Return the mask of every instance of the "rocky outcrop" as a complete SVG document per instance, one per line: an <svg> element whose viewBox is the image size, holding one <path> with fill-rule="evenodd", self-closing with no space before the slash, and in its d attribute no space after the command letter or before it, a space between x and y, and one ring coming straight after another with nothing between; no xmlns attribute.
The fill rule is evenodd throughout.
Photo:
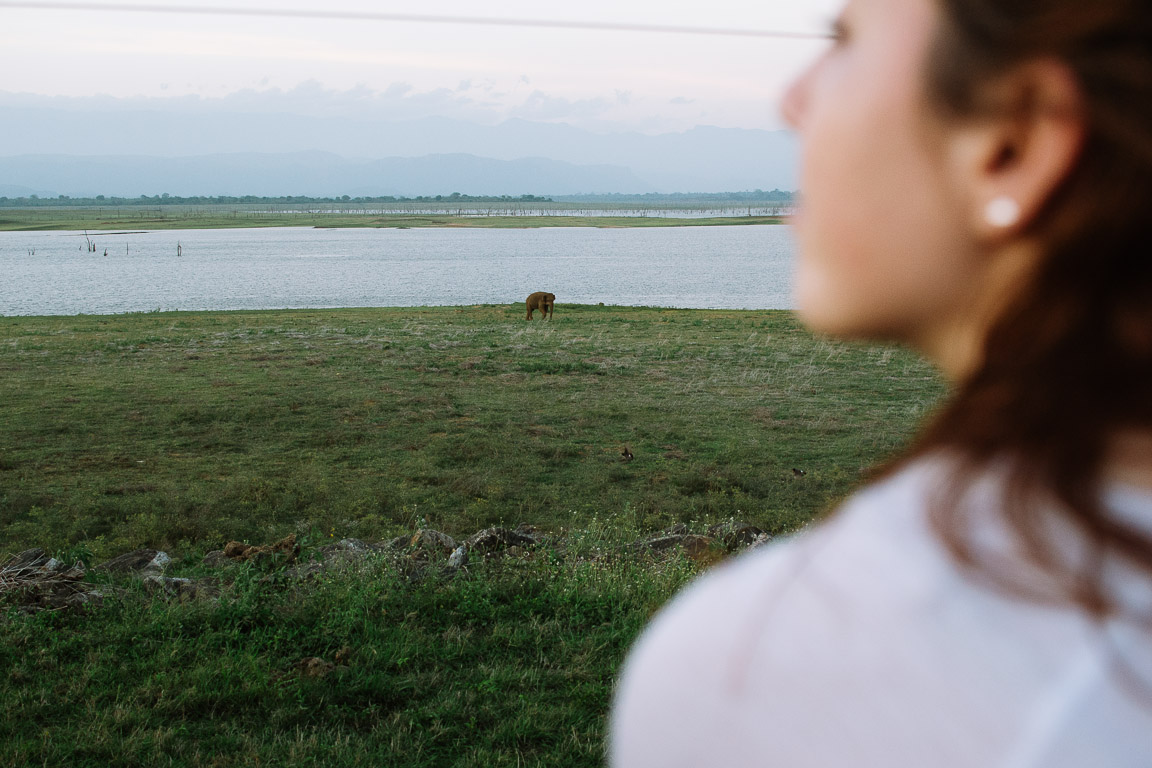
<svg viewBox="0 0 1152 768"><path fill-rule="evenodd" d="M96 569L106 582L109 576L138 580L145 593L165 600L186 601L218 598L223 585L232 581L241 563L260 567L265 573L261 580L270 583L301 582L329 571L372 566L381 559L409 580L418 580L435 571L448 576L465 573L470 563L497 558L532 558L545 551L551 556L565 556L567 542L564 536L548 535L531 526L521 525L515 528L487 527L458 542L449 534L426 527L388 541L372 543L350 537L304 551L293 534L270 545L251 545L235 541L204 556L201 566L221 574L202 578L170 577L163 572L174 560L165 552L152 549L136 549L100 564ZM101 604L110 595L123 593L121 589L87 582L88 574L82 564L67 565L39 549L29 549L0 562L0 600L26 611L80 609ZM680 523L650 538L596 552L591 559L639 557L653 562L682 556L706 568L739 551L757 548L772 540L771 534L746 523L730 521L710 527L705 534L694 533Z"/></svg>
<svg viewBox="0 0 1152 768"><path fill-rule="evenodd" d="M458 547L454 538L444 533L431 529L419 529L410 539L407 545L408 549L430 556L448 556Z"/></svg>
<svg viewBox="0 0 1152 768"><path fill-rule="evenodd" d="M114 558L98 565L96 569L116 574L140 573L146 571L157 573L162 572L171 561L170 556L165 552L152 549L137 549Z"/></svg>
<svg viewBox="0 0 1152 768"><path fill-rule="evenodd" d="M305 578L315 576L326 571L346 569L366 561L371 555L388 552L388 545L382 543L372 544L353 538L346 538L334 543L317 548L314 552L316 559L301 562L285 570L284 575L290 578Z"/></svg>
<svg viewBox="0 0 1152 768"><path fill-rule="evenodd" d="M628 546L629 552L656 555L680 554L700 565L706 567L717 563L738 551L762 546L772 539L771 535L756 526L736 521L728 521L710 527L704 535L690 533L688 528L682 524L675 525L655 537Z"/></svg>
<svg viewBox="0 0 1152 768"><path fill-rule="evenodd" d="M237 541L231 541L226 544L223 553L223 557L239 562L246 562L250 561L267 562L277 555L281 556L285 562L294 563L301 549L293 533L281 540L267 546L250 545Z"/></svg>
<svg viewBox="0 0 1152 768"><path fill-rule="evenodd" d="M209 579L195 580L188 578L167 577L154 574L147 574L142 580L146 591L150 594L183 602L205 599L214 599L221 593L214 580Z"/></svg>
<svg viewBox="0 0 1152 768"><path fill-rule="evenodd" d="M535 533L535 529L527 527L520 527L514 530L500 527L490 527L477 532L466 540L465 545L469 555L490 557L497 554L504 553L513 548L524 549L534 547L540 543L541 537Z"/></svg>
<svg viewBox="0 0 1152 768"><path fill-rule="evenodd" d="M82 610L87 607L100 605L104 598L104 593L91 584L84 582L86 572L83 566L77 563L70 566L50 556L42 549L30 549L10 557L0 565L0 599L26 612L34 612L46 610Z"/></svg>
<svg viewBox="0 0 1152 768"><path fill-rule="evenodd" d="M467 545L459 545L450 555L448 561L448 567L458 569L467 565L469 553Z"/></svg>
<svg viewBox="0 0 1152 768"><path fill-rule="evenodd" d="M649 540L635 543L628 549L634 553L657 555L681 554L699 565L709 566L723 559L727 553L722 543L713 537L688 533L672 533L658 536Z"/></svg>
<svg viewBox="0 0 1152 768"><path fill-rule="evenodd" d="M734 521L728 521L710 527L707 532L708 536L721 542L727 551L731 552L750 545L761 537L767 536L766 532L755 526L746 523Z"/></svg>

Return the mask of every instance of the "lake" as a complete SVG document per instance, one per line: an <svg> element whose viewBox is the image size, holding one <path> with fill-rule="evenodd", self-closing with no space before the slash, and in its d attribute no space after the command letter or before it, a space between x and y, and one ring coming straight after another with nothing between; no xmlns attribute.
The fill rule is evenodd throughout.
<svg viewBox="0 0 1152 768"><path fill-rule="evenodd" d="M570 303L700 308L791 309L793 245L788 225L747 225L714 227L473 229L467 228L376 229L277 228L132 232L0 232L0 315L104 314L142 311L457 305L521 302L531 291L555 292L558 305ZM87 250L88 238L97 246L95 254Z"/></svg>

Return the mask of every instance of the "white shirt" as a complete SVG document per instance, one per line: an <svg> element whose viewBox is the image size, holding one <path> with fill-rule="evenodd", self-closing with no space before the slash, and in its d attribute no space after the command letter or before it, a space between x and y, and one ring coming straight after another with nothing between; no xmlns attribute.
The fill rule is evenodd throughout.
<svg viewBox="0 0 1152 768"><path fill-rule="evenodd" d="M1074 607L1032 602L980 583L957 566L928 526L927 513L930 495L942 485L942 463L921 461L855 496L828 522L778 545L753 552L702 576L661 611L631 652L618 685L611 721L609 755L613 768L742 767L746 766L890 768L1152 768L1152 631L1121 620L1095 625ZM997 530L995 484L987 481L964 497L988 549L1011 552L1011 537ZM1107 580L1135 610L1152 607L1152 582L1129 568L1112 563ZM1105 498L1110 511L1152 523L1152 495L1115 488ZM1133 691L1132 681L1145 686L1143 695ZM1132 668L1118 673L1116 660Z"/></svg>

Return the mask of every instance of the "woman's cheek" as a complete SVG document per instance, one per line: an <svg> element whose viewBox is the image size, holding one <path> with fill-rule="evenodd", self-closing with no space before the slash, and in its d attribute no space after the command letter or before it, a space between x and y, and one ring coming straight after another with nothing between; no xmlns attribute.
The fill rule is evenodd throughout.
<svg viewBox="0 0 1152 768"><path fill-rule="evenodd" d="M825 265L810 253L800 256L795 279L795 296L798 313L803 322L816 332L827 333L835 333L840 324L836 317L837 308L842 303L837 300Z"/></svg>

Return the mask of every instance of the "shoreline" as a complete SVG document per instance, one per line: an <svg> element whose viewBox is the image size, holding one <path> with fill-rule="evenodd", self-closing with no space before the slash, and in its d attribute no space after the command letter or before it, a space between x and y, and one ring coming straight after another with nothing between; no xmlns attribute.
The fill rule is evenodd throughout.
<svg viewBox="0 0 1152 768"><path fill-rule="evenodd" d="M624 228L773 225L789 224L789 216L757 216L684 218L631 216L498 216L334 214L301 214L243 211L230 214L186 215L172 214L111 216L107 210L91 211L88 216L81 212L14 210L0 209L0 232L70 231L187 230L307 227L321 229L368 228L416 229L423 228L525 229L587 227L594 228Z"/></svg>
<svg viewBox="0 0 1152 768"><path fill-rule="evenodd" d="M457 313L478 310L504 310L513 309L522 314L524 302L520 299L508 302L495 303L394 306L343 306L210 309L173 309L133 310L122 312L104 312L60 314L0 314L0 321L77 320L107 320L146 318L192 318L198 316L238 315L266 315L303 313L308 316L312 313L366 312L428 314L453 312ZM594 312L725 313L752 313L795 316L796 309L781 308L680 307L657 305L642 305L565 303L557 305L570 311Z"/></svg>

